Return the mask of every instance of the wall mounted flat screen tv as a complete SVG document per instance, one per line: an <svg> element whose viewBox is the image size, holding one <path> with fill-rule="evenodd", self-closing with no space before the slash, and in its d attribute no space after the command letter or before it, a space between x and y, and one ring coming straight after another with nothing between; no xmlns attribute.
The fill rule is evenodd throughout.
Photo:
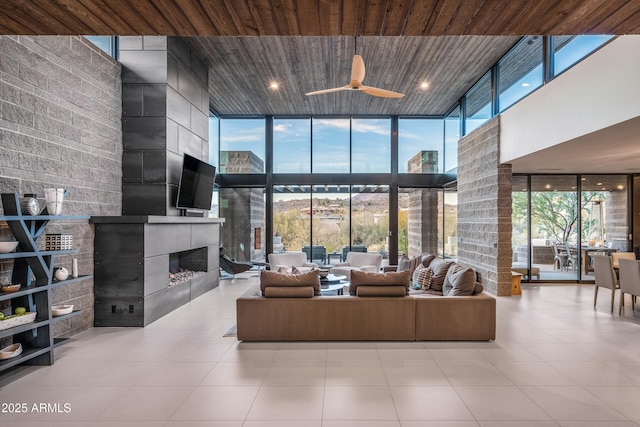
<svg viewBox="0 0 640 427"><path fill-rule="evenodd" d="M185 153L179 186L176 207L180 209L193 209L210 210L211 208L213 190L216 171L215 167Z"/></svg>

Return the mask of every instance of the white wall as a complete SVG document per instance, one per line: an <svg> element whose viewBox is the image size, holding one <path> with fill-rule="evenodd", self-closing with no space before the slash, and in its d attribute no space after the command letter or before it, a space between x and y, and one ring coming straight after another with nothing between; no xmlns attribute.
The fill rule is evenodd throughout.
<svg viewBox="0 0 640 427"><path fill-rule="evenodd" d="M506 163L523 156L573 139L622 122L640 116L640 35L619 37L535 92L501 114L500 145L500 162Z"/></svg>

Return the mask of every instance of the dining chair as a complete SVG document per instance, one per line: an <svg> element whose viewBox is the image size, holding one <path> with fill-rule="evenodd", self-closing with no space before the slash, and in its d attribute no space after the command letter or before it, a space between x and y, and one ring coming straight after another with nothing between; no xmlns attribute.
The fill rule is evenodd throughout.
<svg viewBox="0 0 640 427"><path fill-rule="evenodd" d="M610 289L612 293L611 298L611 313L613 313L615 295L615 291L619 286L615 272L612 266L612 260L610 256L597 255L593 257L594 264L595 282L594 309L596 306L599 287L604 287Z"/></svg>
<svg viewBox="0 0 640 427"><path fill-rule="evenodd" d="M612 264L614 268L614 269L619 267L619 259L623 258L626 259L635 260L636 258L635 253L633 252L614 252L611 254L612 260Z"/></svg>
<svg viewBox="0 0 640 427"><path fill-rule="evenodd" d="M634 309L636 296L640 295L640 262L634 259L620 258L619 263L620 289L620 295L619 314L620 316L624 307L624 294L631 294L632 312Z"/></svg>

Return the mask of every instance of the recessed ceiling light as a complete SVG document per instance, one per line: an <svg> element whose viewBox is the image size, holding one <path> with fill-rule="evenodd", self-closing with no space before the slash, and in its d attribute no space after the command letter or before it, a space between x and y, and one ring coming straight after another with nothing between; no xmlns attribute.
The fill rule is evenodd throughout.
<svg viewBox="0 0 640 427"><path fill-rule="evenodd" d="M581 180L584 181L588 178L585 177L582 177Z"/></svg>
<svg viewBox="0 0 640 427"><path fill-rule="evenodd" d="M529 83L525 82L523 84L522 82L522 87L529 87L530 85Z"/></svg>
<svg viewBox="0 0 640 427"><path fill-rule="evenodd" d="M279 84L276 82L274 81L270 83L269 88L274 91L279 89Z"/></svg>
<svg viewBox="0 0 640 427"><path fill-rule="evenodd" d="M420 89L424 89L423 90L428 88L429 87L429 83L425 81L423 81L420 85Z"/></svg>
<svg viewBox="0 0 640 427"><path fill-rule="evenodd" d="M602 190L606 190L606 187L602 187Z"/></svg>
<svg viewBox="0 0 640 427"><path fill-rule="evenodd" d="M624 186L623 185L619 185L618 184L617 189L622 190L624 189Z"/></svg>
<svg viewBox="0 0 640 427"><path fill-rule="evenodd" d="M545 187L546 189L550 189L551 187L551 185L550 184L546 184Z"/></svg>
<svg viewBox="0 0 640 427"><path fill-rule="evenodd" d="M595 185L601 186L602 184L602 182L599 182Z"/></svg>

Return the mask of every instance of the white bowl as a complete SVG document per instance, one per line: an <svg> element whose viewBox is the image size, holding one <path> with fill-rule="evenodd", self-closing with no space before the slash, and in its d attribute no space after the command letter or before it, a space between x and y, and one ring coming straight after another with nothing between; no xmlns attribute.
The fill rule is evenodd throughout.
<svg viewBox="0 0 640 427"><path fill-rule="evenodd" d="M16 343L18 344L13 344L0 350L0 360L10 359L19 355L22 353L22 347L20 343Z"/></svg>
<svg viewBox="0 0 640 427"><path fill-rule="evenodd" d="M19 242L15 241L6 241L4 242L0 242L0 253L9 253L14 250L15 250L18 245Z"/></svg>
<svg viewBox="0 0 640 427"><path fill-rule="evenodd" d="M55 305L51 307L53 316L59 316L71 313L73 310L73 305Z"/></svg>

